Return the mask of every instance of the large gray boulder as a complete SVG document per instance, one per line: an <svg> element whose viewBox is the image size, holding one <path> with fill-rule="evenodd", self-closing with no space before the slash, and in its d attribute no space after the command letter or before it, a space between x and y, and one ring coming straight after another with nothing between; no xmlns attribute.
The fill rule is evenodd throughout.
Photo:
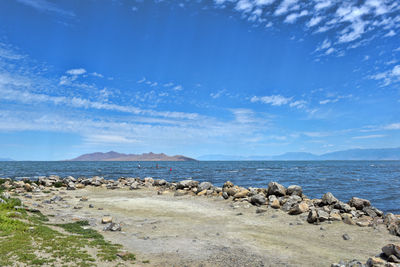
<svg viewBox="0 0 400 267"><path fill-rule="evenodd" d="M250 200L250 202L254 205L264 205L266 203L266 199L264 195L262 194L259 194L252 196Z"/></svg>
<svg viewBox="0 0 400 267"><path fill-rule="evenodd" d="M209 182L204 182L200 183L198 187L199 191L208 190L212 188L214 186Z"/></svg>
<svg viewBox="0 0 400 267"><path fill-rule="evenodd" d="M288 187L286 193L289 195L293 195L302 196L302 187L297 185L292 185Z"/></svg>
<svg viewBox="0 0 400 267"><path fill-rule="evenodd" d="M388 244L383 247L382 248L382 252L388 257L392 256L393 255L397 257L398 258L400 258L400 246L393 244Z"/></svg>
<svg viewBox="0 0 400 267"><path fill-rule="evenodd" d="M281 196L285 196L286 194L286 188L282 185L276 182L270 182L268 185L268 193L266 194L270 195Z"/></svg>
<svg viewBox="0 0 400 267"><path fill-rule="evenodd" d="M322 205L331 205L336 203L339 202L337 198L335 198L333 194L329 192L325 194L324 194L322 198Z"/></svg>
<svg viewBox="0 0 400 267"><path fill-rule="evenodd" d="M366 207L371 206L371 204L369 200L359 198L355 197L353 197L349 202L348 204L352 207L354 207L358 210L361 210Z"/></svg>
<svg viewBox="0 0 400 267"><path fill-rule="evenodd" d="M176 186L177 189L191 188L196 187L198 186L199 182L194 180L182 180L184 181L180 181Z"/></svg>

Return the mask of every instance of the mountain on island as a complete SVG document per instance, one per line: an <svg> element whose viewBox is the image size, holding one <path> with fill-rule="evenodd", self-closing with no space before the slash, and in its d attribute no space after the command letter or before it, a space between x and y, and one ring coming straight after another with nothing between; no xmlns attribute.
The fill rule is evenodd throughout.
<svg viewBox="0 0 400 267"><path fill-rule="evenodd" d="M69 160L70 161L196 161L194 159L187 157L181 155L169 156L163 153L157 154L150 152L151 153L135 154L125 154L112 151L106 153L98 152L87 154L82 155L76 158Z"/></svg>
<svg viewBox="0 0 400 267"><path fill-rule="evenodd" d="M346 150L327 153L319 155L305 152L290 152L279 155L269 156L241 156L219 155L207 155L201 156L196 159L201 160L219 160L223 161L228 160L292 160L400 160L400 148L382 148L380 149L352 149Z"/></svg>

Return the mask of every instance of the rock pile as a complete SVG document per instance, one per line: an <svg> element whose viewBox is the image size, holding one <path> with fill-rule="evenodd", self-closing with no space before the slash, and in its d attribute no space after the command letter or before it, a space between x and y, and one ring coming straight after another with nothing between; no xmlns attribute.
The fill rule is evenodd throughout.
<svg viewBox="0 0 400 267"><path fill-rule="evenodd" d="M338 263L331 264L331 267L400 267L400 246L395 244L388 244L381 248L382 252L379 256L369 258L365 264L357 260L353 260L348 262L343 261L343 260Z"/></svg>
<svg viewBox="0 0 400 267"><path fill-rule="evenodd" d="M57 187L62 187L68 190L78 190L89 186L102 187L113 190L123 188L128 188L132 190L137 190L144 187L158 189L158 194L162 194L173 191L175 196L182 196L186 195L197 196L221 197L225 199L230 199L236 202L248 202L252 205L280 209L291 215L297 215L304 214L304 216L309 223L318 224L328 221L341 221L350 225L357 225L361 227L371 227L380 224L385 224L390 233L394 235L400 236L400 216L389 213L384 216L383 212L372 206L369 200L354 197L346 203L339 200L330 192L323 195L321 199L310 199L304 195L301 186L296 185L292 185L287 188L276 182L270 182L267 188L246 188L235 185L229 181L225 182L222 187L215 186L208 182L201 182L193 180L184 180L177 182L168 182L163 179L154 179L150 176L143 179L137 178L128 178L122 177L117 180L108 180L98 176L90 178L84 177L75 178L71 176L63 178L53 175L46 177L40 177L35 181L29 179L25 179L18 181L14 181L10 179L3 179L1 184L4 188L18 193L33 192L39 192L43 190L56 190ZM59 201L63 199L50 199L50 202Z"/></svg>

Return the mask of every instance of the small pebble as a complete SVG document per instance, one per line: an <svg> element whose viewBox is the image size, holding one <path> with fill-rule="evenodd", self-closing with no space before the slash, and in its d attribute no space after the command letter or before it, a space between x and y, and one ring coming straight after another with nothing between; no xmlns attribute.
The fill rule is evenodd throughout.
<svg viewBox="0 0 400 267"><path fill-rule="evenodd" d="M347 234L343 234L342 236L344 240L350 240L351 239L349 235Z"/></svg>

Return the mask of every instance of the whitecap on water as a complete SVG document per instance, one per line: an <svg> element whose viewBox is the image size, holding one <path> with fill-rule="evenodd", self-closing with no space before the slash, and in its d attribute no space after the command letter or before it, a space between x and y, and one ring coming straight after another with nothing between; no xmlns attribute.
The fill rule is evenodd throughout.
<svg viewBox="0 0 400 267"><path fill-rule="evenodd" d="M233 173L237 173L239 171L237 170L231 170L226 172Z"/></svg>

